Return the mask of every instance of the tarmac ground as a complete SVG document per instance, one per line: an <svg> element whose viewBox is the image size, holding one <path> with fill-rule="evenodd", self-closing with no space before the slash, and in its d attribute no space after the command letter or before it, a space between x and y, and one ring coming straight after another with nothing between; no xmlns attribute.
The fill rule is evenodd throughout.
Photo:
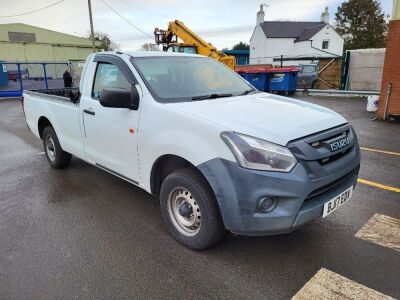
<svg viewBox="0 0 400 300"><path fill-rule="evenodd" d="M132 298L170 299L175 298L198 299L288 299L306 299L316 294L327 300L339 297L381 299L400 298L400 192L400 124L372 120L374 115L365 111L366 103L364 99L296 96L304 100L328 107L342 114L356 130L362 150L360 177L365 183L359 182L350 201L326 218L319 219L289 234L277 236L261 237L234 236L228 233L218 245L205 251L191 251L175 242L168 234L160 215L158 200L140 189L74 157L71 166L65 170L54 170L49 166L43 153L42 143L31 134L26 126L20 102L16 99L0 100L0 299L99 299Z"/></svg>

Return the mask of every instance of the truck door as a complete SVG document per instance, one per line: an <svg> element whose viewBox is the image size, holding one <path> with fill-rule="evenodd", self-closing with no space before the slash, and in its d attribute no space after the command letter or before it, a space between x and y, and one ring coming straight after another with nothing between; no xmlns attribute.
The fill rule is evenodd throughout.
<svg viewBox="0 0 400 300"><path fill-rule="evenodd" d="M103 89L113 87L131 90L131 84L138 84L132 72L124 61L120 57L103 54L97 54L93 60L97 63L91 95L87 95L81 100L85 138L84 143L86 158L98 166L123 178L137 184L139 180L138 158L137 145L138 141L137 132L139 116L139 110L132 110L125 108L111 108L102 106L99 101Z"/></svg>

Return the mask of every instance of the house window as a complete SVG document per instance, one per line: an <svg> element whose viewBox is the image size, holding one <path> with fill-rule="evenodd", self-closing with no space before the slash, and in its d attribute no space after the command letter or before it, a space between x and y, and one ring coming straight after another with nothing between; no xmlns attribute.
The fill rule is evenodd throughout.
<svg viewBox="0 0 400 300"><path fill-rule="evenodd" d="M328 49L329 47L329 40L324 40L322 43L322 49Z"/></svg>

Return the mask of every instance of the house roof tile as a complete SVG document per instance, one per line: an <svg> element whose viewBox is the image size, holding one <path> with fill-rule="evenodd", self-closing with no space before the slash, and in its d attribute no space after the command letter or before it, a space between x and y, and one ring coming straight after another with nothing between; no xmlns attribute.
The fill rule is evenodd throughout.
<svg viewBox="0 0 400 300"><path fill-rule="evenodd" d="M266 21L261 24L262 29L264 33L267 38L294 38L298 41L304 41L309 39L322 29L326 24L322 22L302 22L280 21Z"/></svg>

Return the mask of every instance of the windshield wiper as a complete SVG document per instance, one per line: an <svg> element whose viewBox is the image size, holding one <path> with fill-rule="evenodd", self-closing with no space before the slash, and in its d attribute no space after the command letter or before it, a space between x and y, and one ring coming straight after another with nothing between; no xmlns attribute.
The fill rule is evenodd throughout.
<svg viewBox="0 0 400 300"><path fill-rule="evenodd" d="M242 96L252 93L256 92L256 90L252 90L254 89L250 90L247 90L242 93L238 94L238 96Z"/></svg>
<svg viewBox="0 0 400 300"><path fill-rule="evenodd" d="M232 94L224 93L226 94L221 93L221 94L214 93L212 94L203 95L199 96L195 96L191 98L192 101L201 100L209 99L213 99L227 97L231 97L234 95Z"/></svg>

